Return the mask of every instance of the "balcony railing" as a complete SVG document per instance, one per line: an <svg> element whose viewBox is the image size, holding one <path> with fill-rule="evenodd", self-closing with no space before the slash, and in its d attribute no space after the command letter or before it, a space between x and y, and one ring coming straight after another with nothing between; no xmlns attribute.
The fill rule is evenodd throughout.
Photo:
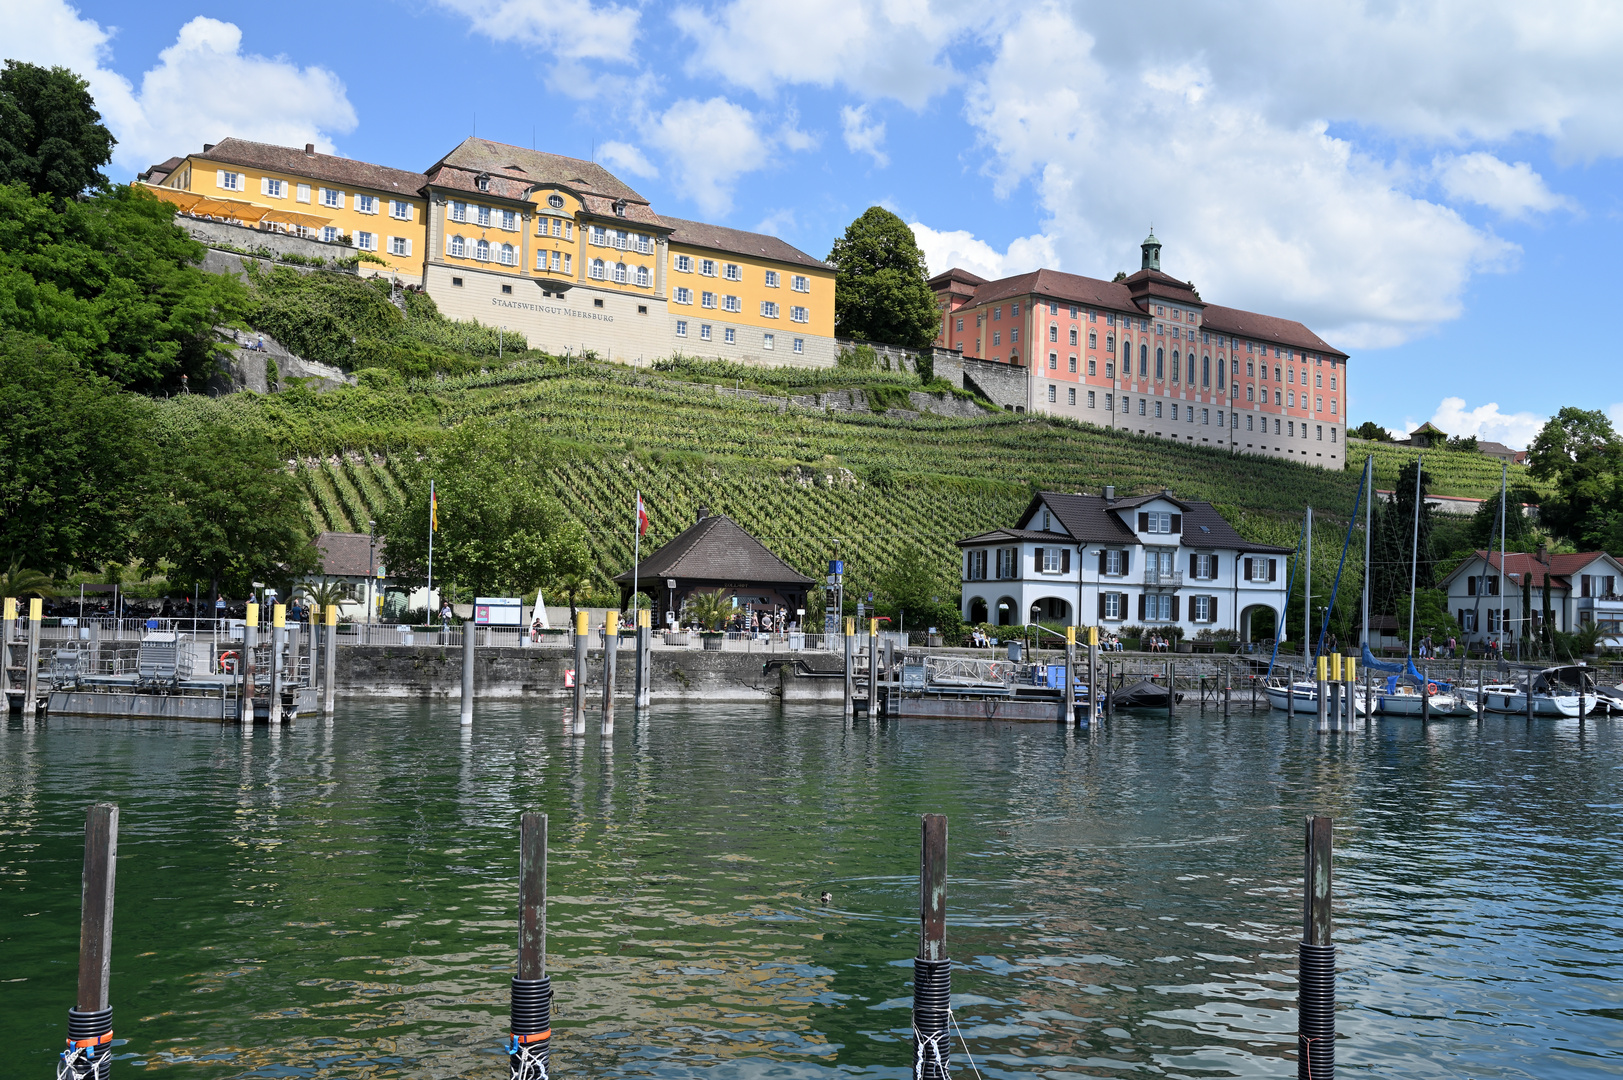
<svg viewBox="0 0 1623 1080"><path fill-rule="evenodd" d="M1147 568L1144 572L1144 585L1149 586L1172 588L1181 587L1183 580L1183 574L1178 571L1161 571Z"/></svg>

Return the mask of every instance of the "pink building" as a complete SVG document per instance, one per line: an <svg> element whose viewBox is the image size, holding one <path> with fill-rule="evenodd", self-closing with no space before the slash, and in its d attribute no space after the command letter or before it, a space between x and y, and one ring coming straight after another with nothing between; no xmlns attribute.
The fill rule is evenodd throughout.
<svg viewBox="0 0 1623 1080"><path fill-rule="evenodd" d="M960 350L967 357L1027 369L1025 409L1143 434L1338 469L1344 466L1347 358L1299 322L1205 303L1191 285L1160 271L1160 243L1152 234L1142 243L1142 269L1120 281L1108 282L1044 269L992 282L955 268L930 280L944 316L939 346Z"/></svg>

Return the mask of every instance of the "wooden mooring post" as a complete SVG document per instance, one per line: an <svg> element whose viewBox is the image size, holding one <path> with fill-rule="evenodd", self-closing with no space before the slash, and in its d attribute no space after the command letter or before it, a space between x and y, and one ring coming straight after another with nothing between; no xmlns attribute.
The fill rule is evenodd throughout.
<svg viewBox="0 0 1623 1080"><path fill-rule="evenodd" d="M920 904L920 937L918 953L914 961L914 987L913 1020L915 1046L914 1080L948 1080L950 1057L950 1014L951 966L946 947L946 904L948 820L944 814L925 814L921 819Z"/></svg>
<svg viewBox="0 0 1623 1080"><path fill-rule="evenodd" d="M36 597L30 599L29 606L25 668L23 681L24 695L22 715L25 720L33 720L37 713L38 675L41 629L43 614L43 599Z"/></svg>
<svg viewBox="0 0 1623 1080"><path fill-rule="evenodd" d="M604 649L601 736L612 736L614 729L614 693L617 670L617 659L619 632L619 612L611 609L606 614L604 628Z"/></svg>
<svg viewBox="0 0 1623 1080"><path fill-rule="evenodd" d="M1175 714L1176 703L1175 684L1175 662L1169 659L1166 664L1166 672L1168 699L1168 717L1172 718Z"/></svg>
<svg viewBox="0 0 1623 1080"><path fill-rule="evenodd" d="M113 804L101 803L90 806L86 816L81 908L81 930L76 1005L69 1010L67 1045L58 1074L78 1080L107 1080L112 1060L112 1009L109 1002L112 922L113 918L118 824L118 807Z"/></svg>
<svg viewBox="0 0 1623 1080"><path fill-rule="evenodd" d="M322 656L323 661L322 684L322 711L325 716L332 716L334 712L338 622L339 608L338 604L328 604L325 611L325 645Z"/></svg>
<svg viewBox="0 0 1623 1080"><path fill-rule="evenodd" d="M589 613L585 611L577 611L575 619L574 634L574 675L572 725L572 734L584 736L585 732L584 708L585 704L585 689L587 677L587 658L589 643Z"/></svg>
<svg viewBox="0 0 1623 1080"><path fill-rule="evenodd" d="M1306 820L1304 861L1303 934L1299 947L1298 1080L1334 1080L1335 1000L1335 955L1331 924L1333 820L1327 816L1309 816Z"/></svg>
<svg viewBox="0 0 1623 1080"><path fill-rule="evenodd" d="M527 812L520 816L519 926L517 972L510 984L509 1080L542 1080L549 1074L552 990L546 970L547 840L548 819L545 813Z"/></svg>

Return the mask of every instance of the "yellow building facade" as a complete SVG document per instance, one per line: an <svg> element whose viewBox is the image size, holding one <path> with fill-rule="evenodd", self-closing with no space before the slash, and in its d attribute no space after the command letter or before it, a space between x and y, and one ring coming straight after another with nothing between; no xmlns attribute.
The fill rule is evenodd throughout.
<svg viewBox="0 0 1623 1080"><path fill-rule="evenodd" d="M834 364L834 268L775 237L658 215L641 195L596 163L470 137L421 174L233 138L153 168L150 181L160 194L193 213L335 241L343 237L384 260L387 268L362 266L363 272L387 272L425 289L447 316L520 331L535 349L632 361L687 354L758 364Z"/></svg>

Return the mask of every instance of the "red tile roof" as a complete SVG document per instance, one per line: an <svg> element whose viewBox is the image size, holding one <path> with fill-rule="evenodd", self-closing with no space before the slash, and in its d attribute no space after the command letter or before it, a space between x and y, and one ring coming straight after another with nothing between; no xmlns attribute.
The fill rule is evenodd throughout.
<svg viewBox="0 0 1623 1080"><path fill-rule="evenodd" d="M1608 558L1605 552L1569 553L1548 555L1548 566L1540 562L1536 553L1522 553L1508 552L1504 559L1504 572L1519 588L1524 574L1531 574L1530 586L1543 587L1547 576L1554 588L1570 588L1570 578L1599 559ZM1475 553L1477 558L1488 561L1490 574L1498 574L1500 567L1500 553L1478 549ZM1450 579L1459 573L1458 568Z"/></svg>
<svg viewBox="0 0 1623 1080"><path fill-rule="evenodd" d="M580 192L589 192L646 206L648 201L602 166L596 163L477 138L468 138L431 166L429 172L444 166L472 173L501 174L528 184L558 185Z"/></svg>
<svg viewBox="0 0 1623 1080"><path fill-rule="evenodd" d="M748 232L710 224L665 217L662 221L673 229L669 241L690 246L820 269L832 269L829 265L770 235Z"/></svg>

